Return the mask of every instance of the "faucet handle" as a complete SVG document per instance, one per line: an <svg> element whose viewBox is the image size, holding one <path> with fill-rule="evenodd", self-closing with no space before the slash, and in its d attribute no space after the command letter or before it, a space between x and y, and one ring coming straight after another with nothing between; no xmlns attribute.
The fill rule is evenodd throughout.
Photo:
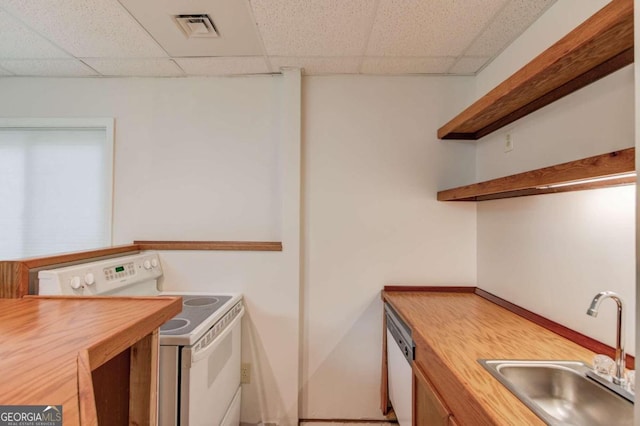
<svg viewBox="0 0 640 426"><path fill-rule="evenodd" d="M594 371L601 376L605 376L609 378L615 374L616 368L615 361L606 355L602 354L598 354L593 357L592 363Z"/></svg>
<svg viewBox="0 0 640 426"><path fill-rule="evenodd" d="M635 370L630 370L626 372L625 376L626 380L626 384L627 390L633 394L635 394Z"/></svg>

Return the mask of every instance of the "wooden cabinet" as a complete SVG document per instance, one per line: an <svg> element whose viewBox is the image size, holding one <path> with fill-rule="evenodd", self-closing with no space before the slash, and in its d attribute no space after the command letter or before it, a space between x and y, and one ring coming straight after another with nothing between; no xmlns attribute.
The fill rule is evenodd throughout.
<svg viewBox="0 0 640 426"><path fill-rule="evenodd" d="M431 383L422 371L420 367L414 364L413 369L414 374L413 379L413 412L414 426L447 426L451 424L450 419L452 415L440 396Z"/></svg>

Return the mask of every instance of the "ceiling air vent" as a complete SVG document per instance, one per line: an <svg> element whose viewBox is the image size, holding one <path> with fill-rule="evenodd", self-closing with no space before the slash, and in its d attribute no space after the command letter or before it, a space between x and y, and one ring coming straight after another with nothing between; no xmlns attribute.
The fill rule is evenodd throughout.
<svg viewBox="0 0 640 426"><path fill-rule="evenodd" d="M206 14L196 14L194 15L177 15L174 17L177 23L187 38L217 38L219 35L210 17Z"/></svg>

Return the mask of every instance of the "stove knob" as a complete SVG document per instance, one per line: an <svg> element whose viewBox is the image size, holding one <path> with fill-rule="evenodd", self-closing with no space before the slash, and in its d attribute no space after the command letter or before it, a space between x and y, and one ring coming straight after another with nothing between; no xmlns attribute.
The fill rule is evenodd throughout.
<svg viewBox="0 0 640 426"><path fill-rule="evenodd" d="M75 289L79 289L81 285L80 281L80 277L76 276L73 276L70 281L70 284L71 288Z"/></svg>
<svg viewBox="0 0 640 426"><path fill-rule="evenodd" d="M151 264L153 268L154 268L158 267L159 263L157 259L155 258L154 257L151 261Z"/></svg>
<svg viewBox="0 0 640 426"><path fill-rule="evenodd" d="M84 278L84 282L88 285L93 285L95 282L95 278L93 273L87 273Z"/></svg>
<svg viewBox="0 0 640 426"><path fill-rule="evenodd" d="M151 270L151 262L149 260L145 260L143 263L145 269L149 270L150 268Z"/></svg>

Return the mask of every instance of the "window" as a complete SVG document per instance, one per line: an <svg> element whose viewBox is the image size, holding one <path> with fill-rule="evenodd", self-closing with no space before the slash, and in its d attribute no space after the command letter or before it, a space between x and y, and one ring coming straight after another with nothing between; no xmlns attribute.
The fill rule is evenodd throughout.
<svg viewBox="0 0 640 426"><path fill-rule="evenodd" d="M108 246L111 242L113 143L113 119L0 119L0 260L12 259Z"/></svg>

